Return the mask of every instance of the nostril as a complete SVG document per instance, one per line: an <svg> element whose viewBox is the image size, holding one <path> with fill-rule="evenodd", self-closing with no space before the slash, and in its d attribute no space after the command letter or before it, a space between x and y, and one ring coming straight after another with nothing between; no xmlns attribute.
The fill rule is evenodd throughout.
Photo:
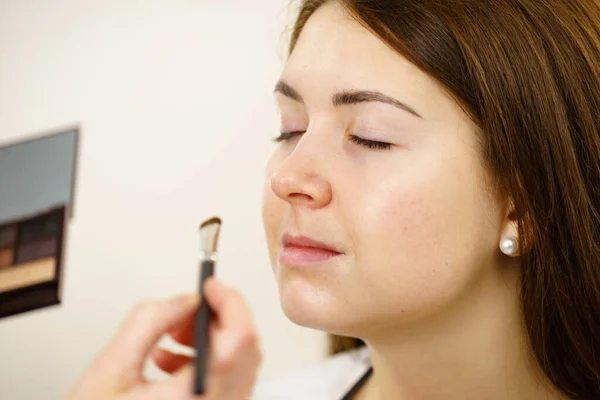
<svg viewBox="0 0 600 400"><path fill-rule="evenodd" d="M305 200L311 201L315 200L310 195L301 193L291 193L287 196L291 199L302 200L307 201Z"/></svg>

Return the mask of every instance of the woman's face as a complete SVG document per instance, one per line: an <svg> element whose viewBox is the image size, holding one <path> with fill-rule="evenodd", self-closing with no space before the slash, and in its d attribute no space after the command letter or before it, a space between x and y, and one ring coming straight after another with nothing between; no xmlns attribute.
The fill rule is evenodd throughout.
<svg viewBox="0 0 600 400"><path fill-rule="evenodd" d="M279 288L282 307L287 316L296 323L334 333L362 336L370 330L432 318L475 293L494 272L499 242L505 218L505 207L491 189L491 179L483 168L475 126L438 84L399 55L346 14L334 1L322 7L308 21L283 72L275 94L281 116L281 133L294 132L277 145L268 165L264 189L263 215L271 260ZM320 243L306 242L306 237Z"/></svg>

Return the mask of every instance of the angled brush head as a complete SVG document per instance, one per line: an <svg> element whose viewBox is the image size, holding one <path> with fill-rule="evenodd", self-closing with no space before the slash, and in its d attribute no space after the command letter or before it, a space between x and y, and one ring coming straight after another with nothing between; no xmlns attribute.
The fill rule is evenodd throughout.
<svg viewBox="0 0 600 400"><path fill-rule="evenodd" d="M220 228L222 223L221 219L217 217L213 217L201 223L199 228L200 232L200 250L205 254L216 254L220 230Z"/></svg>

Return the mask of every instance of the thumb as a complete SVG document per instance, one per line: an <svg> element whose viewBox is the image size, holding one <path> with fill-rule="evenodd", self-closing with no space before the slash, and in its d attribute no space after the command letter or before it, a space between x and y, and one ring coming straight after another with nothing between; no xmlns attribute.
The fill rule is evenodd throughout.
<svg viewBox="0 0 600 400"><path fill-rule="evenodd" d="M163 382L158 382L151 385L145 385L141 386L134 392L132 392L130 397L126 397L122 400L157 400L161 399L194 400L207 400L207 396L197 396L193 394L194 368L192 364L188 364L175 373L170 379Z"/></svg>
<svg viewBox="0 0 600 400"><path fill-rule="evenodd" d="M141 369L144 362L156 342L166 333L185 321L196 311L200 301L199 294L187 294L160 301L146 301L139 303L128 317L115 336L107 349L107 356L123 372L131 373L132 368Z"/></svg>

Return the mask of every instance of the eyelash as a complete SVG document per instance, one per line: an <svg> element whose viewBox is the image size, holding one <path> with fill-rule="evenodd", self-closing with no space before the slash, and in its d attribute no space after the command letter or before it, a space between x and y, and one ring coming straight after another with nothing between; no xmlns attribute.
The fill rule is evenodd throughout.
<svg viewBox="0 0 600 400"><path fill-rule="evenodd" d="M348 135L349 140L354 143L360 146L366 147L370 149L377 150L388 150L392 148L392 144L384 142L365 139L354 135ZM273 140L277 143L284 142L293 138L294 137L306 133L303 131L295 131L293 132L284 132L280 134L281 135Z"/></svg>

